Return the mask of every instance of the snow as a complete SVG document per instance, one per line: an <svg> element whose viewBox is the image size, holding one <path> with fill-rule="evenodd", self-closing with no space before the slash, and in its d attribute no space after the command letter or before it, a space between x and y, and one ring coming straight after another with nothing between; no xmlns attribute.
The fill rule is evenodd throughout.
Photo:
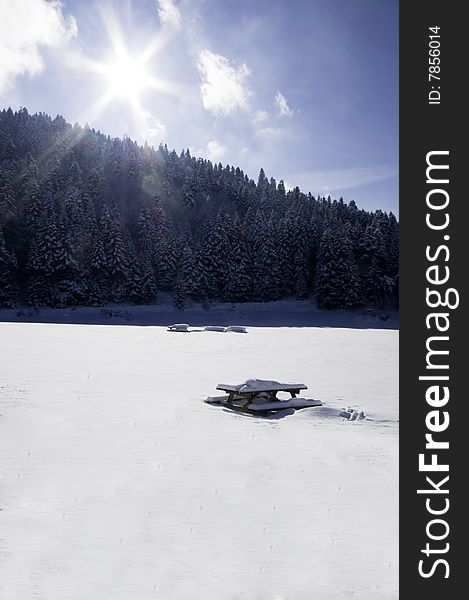
<svg viewBox="0 0 469 600"><path fill-rule="evenodd" d="M218 385L218 389L231 388L235 391L241 393L249 393L267 391L272 391L284 389L303 389L307 387L303 384L293 383L283 383L273 380L267 380L252 378L233 386L221 384Z"/></svg>
<svg viewBox="0 0 469 600"><path fill-rule="evenodd" d="M189 324L181 323L175 323L177 324L173 324L168 327L168 331L184 332L188 332L189 330Z"/></svg>
<svg viewBox="0 0 469 600"><path fill-rule="evenodd" d="M1 494L0 597L20 600L97 598L105 600L189 599L224 600L397 599L398 590L398 331L332 327L251 327L247 336L202 335L170 336L165 326L87 325L0 323L0 418ZM278 420L269 420L233 413L203 402L220 381L239 381L254 378L304 382L323 406L305 409ZM337 416L347 405L373 419L350 422Z"/></svg>
<svg viewBox="0 0 469 600"><path fill-rule="evenodd" d="M357 421L364 420L368 417L366 415L363 411L359 411L352 409L354 408L349 407L349 408L345 410L345 409L340 412L339 415L340 416L350 421Z"/></svg>
<svg viewBox="0 0 469 600"><path fill-rule="evenodd" d="M209 325L205 327L204 326L203 331L229 332L242 333L247 333L246 327L242 326L227 326L229 327ZM169 326L168 331L190 332L191 331L200 331L200 329L189 330L190 325L185 323L177 323Z"/></svg>
<svg viewBox="0 0 469 600"><path fill-rule="evenodd" d="M254 402L249 405L249 409L256 411L270 410L280 408L278 409L291 408L302 408L307 407L320 406L321 402L315 399L311 399L301 398L298 397L293 399L287 400L278 401L260 402Z"/></svg>

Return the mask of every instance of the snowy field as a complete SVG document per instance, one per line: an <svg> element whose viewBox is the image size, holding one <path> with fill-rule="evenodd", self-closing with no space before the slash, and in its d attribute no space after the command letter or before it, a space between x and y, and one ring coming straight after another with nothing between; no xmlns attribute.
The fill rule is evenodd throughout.
<svg viewBox="0 0 469 600"><path fill-rule="evenodd" d="M396 599L398 595L398 331L390 329L327 327L250 327L248 334L207 332L169 333L161 326L0 323L0 459L1 463L0 516L0 598L15 600L263 600ZM302 410L281 420L268 420L235 414L203 402L219 382L236 384L250 377L306 383L309 388L304 396L321 399L325 406ZM338 416L339 409L350 406L363 410L374 420L348 422Z"/></svg>

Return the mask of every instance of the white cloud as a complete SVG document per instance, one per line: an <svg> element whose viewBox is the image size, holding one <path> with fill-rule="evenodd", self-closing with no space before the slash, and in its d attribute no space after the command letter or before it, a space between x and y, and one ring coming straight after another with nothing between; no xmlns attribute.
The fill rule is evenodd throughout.
<svg viewBox="0 0 469 600"><path fill-rule="evenodd" d="M255 130L255 136L262 139L266 141L270 141L277 140L287 134L284 129L268 126Z"/></svg>
<svg viewBox="0 0 469 600"><path fill-rule="evenodd" d="M264 110L259 110L254 113L253 118L253 124L255 125L259 125L266 122L268 119L268 113Z"/></svg>
<svg viewBox="0 0 469 600"><path fill-rule="evenodd" d="M173 0L156 0L156 3L158 14L161 24L166 24L174 26L176 28L180 28L181 24L181 15L178 7L174 4Z"/></svg>
<svg viewBox="0 0 469 600"><path fill-rule="evenodd" d="M55 0L1 0L0 5L0 94L12 85L17 76L27 73L34 75L44 70L44 64L40 52L40 47L58 47L64 44L72 37L77 35L77 25L75 20L72 16L64 17L61 4Z"/></svg>
<svg viewBox="0 0 469 600"><path fill-rule="evenodd" d="M157 145L162 142L166 132L166 128L164 124L155 117L147 110L143 110L141 113L143 134L142 136L149 144L153 145Z"/></svg>
<svg viewBox="0 0 469 600"><path fill-rule="evenodd" d="M396 167L384 165L374 165L376 166L351 168L332 170L327 170L300 174L289 177L304 191L310 191L314 193L326 194L336 191L353 188L394 177L398 176L398 171Z"/></svg>
<svg viewBox="0 0 469 600"><path fill-rule="evenodd" d="M278 90L275 96L275 102L277 109L278 113L282 116L291 117L293 116L293 110L290 108L286 99Z"/></svg>
<svg viewBox="0 0 469 600"><path fill-rule="evenodd" d="M224 156L226 152L226 147L221 144L216 140L210 140L207 145L207 152L206 150L207 158L214 162L220 162Z"/></svg>
<svg viewBox="0 0 469 600"><path fill-rule="evenodd" d="M204 50L199 55L197 66L201 74L202 80L200 87L203 105L205 109L218 116L225 116L237 109L247 110L248 106L248 100L250 92L247 82L250 71L245 64L235 67L226 57Z"/></svg>
<svg viewBox="0 0 469 600"><path fill-rule="evenodd" d="M209 159L214 163L218 163L222 160L226 153L227 148L217 140L213 139L208 142L206 146L202 148L198 147L194 147L190 148L190 151L193 156L197 156Z"/></svg>

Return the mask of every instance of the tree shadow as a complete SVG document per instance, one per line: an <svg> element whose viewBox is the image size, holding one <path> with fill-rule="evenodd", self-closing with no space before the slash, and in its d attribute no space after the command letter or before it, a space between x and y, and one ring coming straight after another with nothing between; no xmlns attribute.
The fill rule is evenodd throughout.
<svg viewBox="0 0 469 600"><path fill-rule="evenodd" d="M245 307L240 305L217 306L209 310L199 309L178 310L168 305L147 305L143 306L131 305L98 307L48 308L36 309L30 308L0 309L0 322L100 325L141 326L168 326L174 323L183 322L189 324L193 332L202 330L206 326L225 326L236 325L248 327L313 327L399 330L399 311L375 311L368 309L338 310L318 310L312 307L311 310L289 310L282 307L264 309L263 305ZM213 335L219 335L223 332L209 331Z"/></svg>

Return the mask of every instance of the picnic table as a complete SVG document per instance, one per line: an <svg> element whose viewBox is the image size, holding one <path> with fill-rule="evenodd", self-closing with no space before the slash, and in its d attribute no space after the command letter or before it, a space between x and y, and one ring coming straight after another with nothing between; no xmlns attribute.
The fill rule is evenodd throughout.
<svg viewBox="0 0 469 600"><path fill-rule="evenodd" d="M299 383L283 383L274 381L256 380L250 380L238 385L219 384L215 389L226 392L226 396L207 398L206 402L213 404L219 404L224 405L234 410L243 410L254 413L276 411L286 409L296 409L314 406L319 406L322 404L319 400L302 398L297 397L301 390L307 389L306 385ZM290 394L290 399L286 400L278 399L277 394L281 392L285 392Z"/></svg>

